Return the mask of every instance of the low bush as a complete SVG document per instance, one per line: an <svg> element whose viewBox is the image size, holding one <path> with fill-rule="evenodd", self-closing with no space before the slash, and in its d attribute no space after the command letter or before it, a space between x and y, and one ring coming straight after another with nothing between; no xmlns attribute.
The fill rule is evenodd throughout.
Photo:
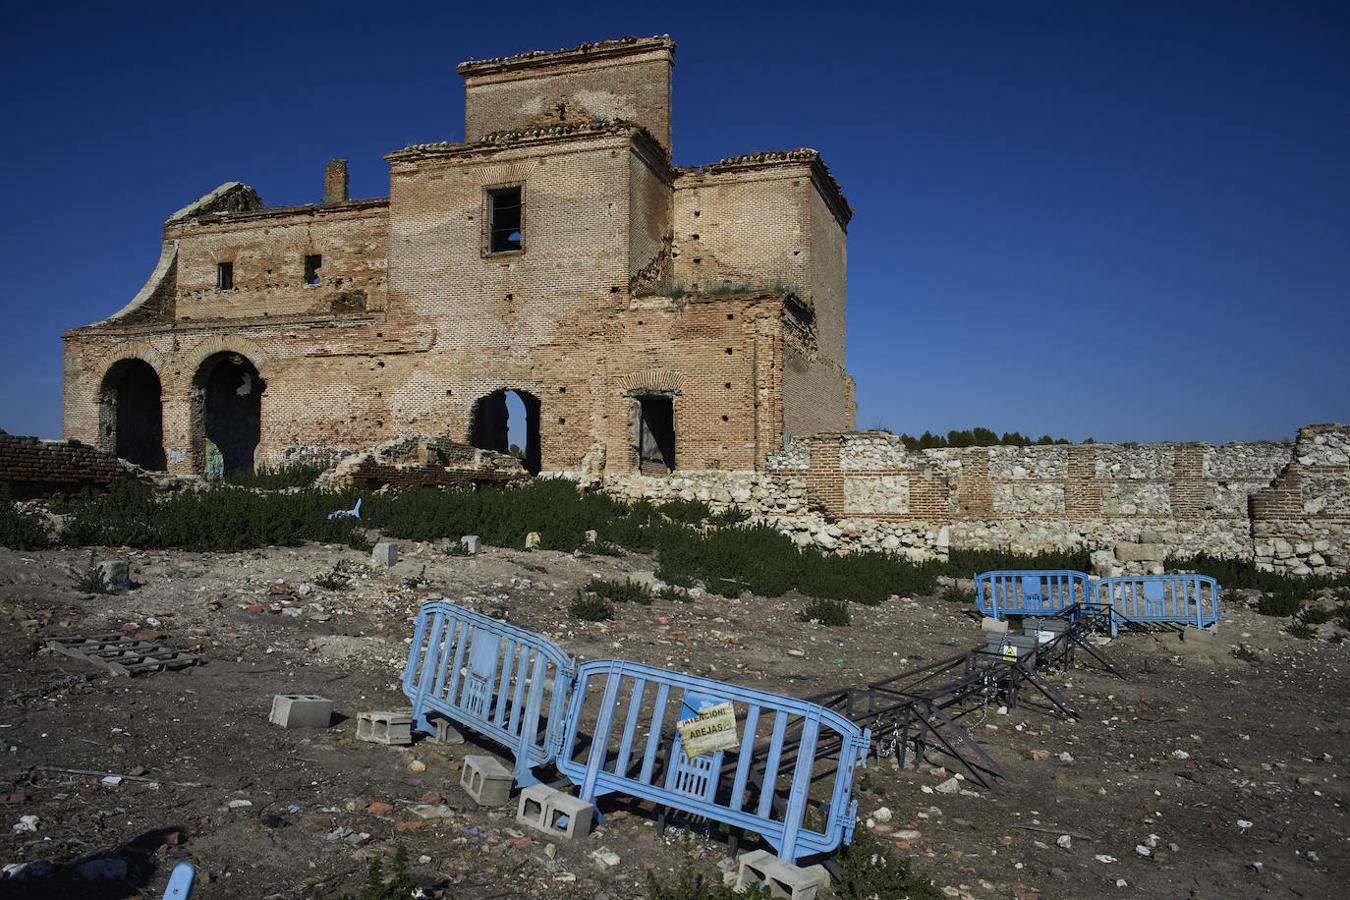
<svg viewBox="0 0 1350 900"><path fill-rule="evenodd" d="M569 614L578 619L595 622L612 619L614 615L614 608L603 599L594 595L578 590L575 598L569 606Z"/></svg>
<svg viewBox="0 0 1350 900"><path fill-rule="evenodd" d="M87 493L67 502L62 509L70 515L62 539L73 545L125 546L152 549L176 548L192 551L234 552L269 545L293 545L306 541L365 546L357 520L346 518L329 520L326 515L334 509L352 506L354 497L309 489L283 494L263 493L231 486L220 486L200 491L156 495L147 485L129 481L116 483L104 494Z"/></svg>
<svg viewBox="0 0 1350 900"><path fill-rule="evenodd" d="M77 590L84 593L101 594L111 593L111 588L103 573L96 564L91 563L87 569L76 578L74 585Z"/></svg>
<svg viewBox="0 0 1350 900"><path fill-rule="evenodd" d="M804 622L816 621L823 625L834 627L848 626L851 622L851 616L846 603L842 601L819 599L813 601L801 610L797 616L798 620Z"/></svg>
<svg viewBox="0 0 1350 900"><path fill-rule="evenodd" d="M1259 599L1257 610L1262 615L1279 617L1294 616L1300 612L1304 603L1303 597L1299 594L1291 591L1280 591L1282 592L1267 593Z"/></svg>
<svg viewBox="0 0 1350 900"><path fill-rule="evenodd" d="M640 605L651 605L654 599L653 595L645 586L630 579L622 581L592 578L583 589L585 593L591 594L610 602L633 603Z"/></svg>
<svg viewBox="0 0 1350 900"><path fill-rule="evenodd" d="M336 591L345 589L349 586L351 579L348 566L345 561L339 560L331 569L314 579L314 583L322 589Z"/></svg>
<svg viewBox="0 0 1350 900"><path fill-rule="evenodd" d="M1331 622L1336 614L1333 609L1321 606L1308 606L1301 610L1297 617L1300 622L1308 625L1315 626Z"/></svg>
<svg viewBox="0 0 1350 900"><path fill-rule="evenodd" d="M9 499L8 490L0 491L0 547L18 550L34 550L43 549L49 546L50 541L41 517L31 511L20 509Z"/></svg>
<svg viewBox="0 0 1350 900"><path fill-rule="evenodd" d="M312 486L319 475L325 470L325 466L317 464L296 464L278 467L262 467L252 471L237 471L224 476L221 480L224 484L255 489L276 490L291 488L300 488Z"/></svg>
<svg viewBox="0 0 1350 900"><path fill-rule="evenodd" d="M1350 586L1350 577L1299 577L1257 569L1253 560L1219 557L1202 554L1188 557L1175 557L1167 559L1166 566L1168 571L1193 572L1215 578L1223 589L1253 589L1276 593L1308 593L1322 587Z"/></svg>

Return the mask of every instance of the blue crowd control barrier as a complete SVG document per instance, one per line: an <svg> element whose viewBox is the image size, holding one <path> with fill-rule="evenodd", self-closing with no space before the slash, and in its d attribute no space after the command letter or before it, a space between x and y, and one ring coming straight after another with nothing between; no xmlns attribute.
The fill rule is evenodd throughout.
<svg viewBox="0 0 1350 900"><path fill-rule="evenodd" d="M981 573L975 577L977 607L983 615L993 618L1002 618L1008 615L1054 615L1076 603L1085 604L1091 599L1091 579L1086 573L1068 570L1006 570Z"/></svg>
<svg viewBox="0 0 1350 900"><path fill-rule="evenodd" d="M1118 620L1188 624L1204 627L1219 621L1219 584L1212 577L1194 574L1173 574L1157 576L1128 576L1105 578L1093 582L1093 606L1112 611L1112 633L1116 633Z"/></svg>
<svg viewBox="0 0 1350 900"><path fill-rule="evenodd" d="M445 601L424 603L416 616L411 646L402 678L403 691L412 703L415 726L420 730L435 733L430 717L436 713L479 733L508 749L515 757L514 779L518 786L537 784L531 768L551 761L561 745L564 728L562 718L575 673L575 662L553 643L540 635Z"/></svg>
<svg viewBox="0 0 1350 900"><path fill-rule="evenodd" d="M615 791L760 834L788 863L808 854L828 852L851 839L858 801L850 797L855 769L866 761L871 733L835 711L807 701L627 661L595 660L579 665L566 717L566 730L557 761L558 770L578 786L583 801ZM803 820L809 803L824 811L825 824L817 831ZM578 734L583 717L594 723L589 743L579 747ZM816 796L811 791L817 781L823 785Z"/></svg>

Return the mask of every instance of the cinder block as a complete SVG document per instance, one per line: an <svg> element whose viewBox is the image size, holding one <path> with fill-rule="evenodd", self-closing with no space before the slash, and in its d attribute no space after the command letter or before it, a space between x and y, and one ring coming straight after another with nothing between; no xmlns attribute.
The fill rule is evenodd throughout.
<svg viewBox="0 0 1350 900"><path fill-rule="evenodd" d="M494 807L505 805L509 800L512 778L511 772L494 757L483 755L465 756L461 772L460 786L478 805Z"/></svg>
<svg viewBox="0 0 1350 900"><path fill-rule="evenodd" d="M274 696L269 721L286 728L328 728L334 709L333 701L316 695L288 694L279 694Z"/></svg>
<svg viewBox="0 0 1350 900"><path fill-rule="evenodd" d="M480 551L481 543L479 535L466 535L461 537L460 543L465 552L469 555L477 555Z"/></svg>
<svg viewBox="0 0 1350 900"><path fill-rule="evenodd" d="M541 542L541 536L539 532L532 531L527 533L525 541L525 549L530 550L535 549L539 547Z"/></svg>
<svg viewBox="0 0 1350 900"><path fill-rule="evenodd" d="M398 545L390 542L380 542L375 545L372 554L372 564L391 567L397 563L399 558L399 554Z"/></svg>
<svg viewBox="0 0 1350 900"><path fill-rule="evenodd" d="M462 733L447 720L443 719L435 719L434 723L436 730L434 741L445 744L456 745L465 743L465 739Z"/></svg>
<svg viewBox="0 0 1350 900"><path fill-rule="evenodd" d="M1005 620L998 619L990 617L983 617L981 623L981 627L984 632L991 633L1007 633L1009 629L1009 623Z"/></svg>
<svg viewBox="0 0 1350 900"><path fill-rule="evenodd" d="M574 840L584 837L589 833L595 809L591 803L556 790L547 785L539 784L524 789L519 796L517 821L557 839Z"/></svg>
<svg viewBox="0 0 1350 900"><path fill-rule="evenodd" d="M830 884L828 872L821 864L803 868L782 860L766 850L757 850L738 856L738 868L734 891L738 893L767 890L770 897L794 900L812 900L825 894Z"/></svg>
<svg viewBox="0 0 1350 900"><path fill-rule="evenodd" d="M356 736L357 740L392 745L408 745L412 743L411 731L412 717L411 709L406 711L379 711L363 712L358 714Z"/></svg>

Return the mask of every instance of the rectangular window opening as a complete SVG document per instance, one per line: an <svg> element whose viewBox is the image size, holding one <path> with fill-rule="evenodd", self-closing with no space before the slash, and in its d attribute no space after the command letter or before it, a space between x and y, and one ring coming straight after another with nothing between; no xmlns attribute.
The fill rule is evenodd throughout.
<svg viewBox="0 0 1350 900"><path fill-rule="evenodd" d="M491 253L517 251L522 248L523 235L522 228L522 187L516 186L492 189L487 192L488 200L488 248Z"/></svg>
<svg viewBox="0 0 1350 900"><path fill-rule="evenodd" d="M639 471L644 474L665 474L675 470L675 435L672 398L660 396L644 396L638 398L639 406L638 453Z"/></svg>
<svg viewBox="0 0 1350 900"><path fill-rule="evenodd" d="M217 289L224 291L233 289L233 262L218 262L217 267Z"/></svg>
<svg viewBox="0 0 1350 900"><path fill-rule="evenodd" d="M322 266L322 256L318 254L305 255L304 268L304 283L315 287L321 283L320 270Z"/></svg>

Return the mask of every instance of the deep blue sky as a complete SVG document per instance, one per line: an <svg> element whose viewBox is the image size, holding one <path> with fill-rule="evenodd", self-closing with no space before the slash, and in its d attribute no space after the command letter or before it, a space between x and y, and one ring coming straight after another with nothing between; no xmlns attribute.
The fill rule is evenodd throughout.
<svg viewBox="0 0 1350 900"><path fill-rule="evenodd" d="M848 366L858 380L859 426L916 432L974 426L1104 440L1289 438L1299 424L1350 418L1350 3L1058 2L806 4L577 4L272 2L34 5L11 9L0 49L6 131L0 149L5 327L0 333L0 426L14 433L60 435L61 330L106 316L127 302L155 265L162 222L171 212L227 179L253 184L270 205L318 201L325 160L350 159L354 197L387 193L386 152L413 142L462 139L463 104L456 62L627 34L669 33L678 41L674 118L676 163L690 166L749 151L807 146L821 150L857 212L850 226Z"/></svg>

